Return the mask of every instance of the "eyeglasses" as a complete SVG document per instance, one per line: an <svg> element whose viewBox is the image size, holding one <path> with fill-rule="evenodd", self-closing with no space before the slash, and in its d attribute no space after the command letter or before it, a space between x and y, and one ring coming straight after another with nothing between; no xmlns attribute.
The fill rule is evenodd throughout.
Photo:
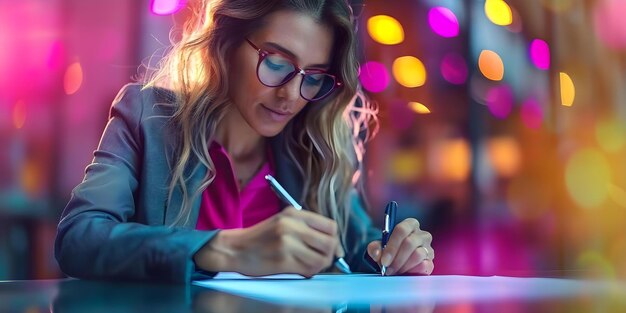
<svg viewBox="0 0 626 313"><path fill-rule="evenodd" d="M299 74L303 76L300 86L300 93L301 97L309 101L317 101L326 97L334 90L343 84L334 76L321 69L302 69L295 64L292 60L280 54L267 51L260 49L248 39L245 40L257 51L259 58L256 71L259 81L264 85L270 87L278 87L287 83Z"/></svg>

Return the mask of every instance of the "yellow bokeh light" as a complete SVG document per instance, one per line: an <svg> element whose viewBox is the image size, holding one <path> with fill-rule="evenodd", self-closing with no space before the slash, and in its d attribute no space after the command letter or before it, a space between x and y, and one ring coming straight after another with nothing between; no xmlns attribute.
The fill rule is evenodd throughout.
<svg viewBox="0 0 626 313"><path fill-rule="evenodd" d="M578 256L576 260L576 264L581 268L585 270L584 273L588 278L593 279L614 279L616 275L614 266L608 261L604 255L597 251L588 250L583 252Z"/></svg>
<svg viewBox="0 0 626 313"><path fill-rule="evenodd" d="M434 161L429 168L429 172L433 177L447 181L464 182L468 177L471 169L471 153L469 143L464 139L451 139L440 142L436 145L432 156L428 158Z"/></svg>
<svg viewBox="0 0 626 313"><path fill-rule="evenodd" d="M24 126L26 118L26 106L23 100L19 100L15 105L13 109L13 121L15 128L20 129Z"/></svg>
<svg viewBox="0 0 626 313"><path fill-rule="evenodd" d="M607 151L612 152L616 152L623 148L625 144L626 140L626 126L616 119L610 119L599 122L596 129L596 136L597 140L601 147Z"/></svg>
<svg viewBox="0 0 626 313"><path fill-rule="evenodd" d="M609 195L609 189L611 185L611 170L607 159L601 154L597 150L588 148L580 150L573 154L566 164L565 173L566 185L570 195L575 202L582 207L587 209L596 208L603 204Z"/></svg>
<svg viewBox="0 0 626 313"><path fill-rule="evenodd" d="M563 106L572 106L575 98L575 87L573 82L570 76L563 72L559 72L560 85L561 101Z"/></svg>
<svg viewBox="0 0 626 313"><path fill-rule="evenodd" d="M35 195L39 188L39 182L41 178L40 176L41 170L38 168L36 163L30 160L23 165L21 173L21 184L25 191L31 195Z"/></svg>
<svg viewBox="0 0 626 313"><path fill-rule="evenodd" d="M624 189L617 186L613 184L612 183L609 187L609 196L612 201L623 208L626 208L626 192Z"/></svg>
<svg viewBox="0 0 626 313"><path fill-rule="evenodd" d="M493 167L498 174L504 177L511 177L518 173L521 163L521 153L518 142L509 137L501 137L497 138L490 138L487 144L487 149L488 155Z"/></svg>
<svg viewBox="0 0 626 313"><path fill-rule="evenodd" d="M408 105L410 109L419 114L427 114L431 113L430 109L423 104L418 102L409 102Z"/></svg>
<svg viewBox="0 0 626 313"><path fill-rule="evenodd" d="M480 53L478 63L479 69L484 76L489 79L494 81L498 81L502 80L504 73L504 65L502 60L499 55L495 52L490 50L484 50Z"/></svg>
<svg viewBox="0 0 626 313"><path fill-rule="evenodd" d="M423 169L423 158L418 150L413 149L409 150L399 151L392 156L390 164L390 173L392 176L394 181L400 183L406 183L415 181L422 175Z"/></svg>
<svg viewBox="0 0 626 313"><path fill-rule="evenodd" d="M69 95L76 93L80 88L82 84L83 80L83 72L81 64L79 62L75 62L70 65L66 70L64 78L64 89L66 94Z"/></svg>
<svg viewBox="0 0 626 313"><path fill-rule="evenodd" d="M513 20L512 16L512 11L509 5L505 1L501 0L486 0L484 8L485 9L485 13L489 20L496 25L505 26L511 25Z"/></svg>
<svg viewBox="0 0 626 313"><path fill-rule="evenodd" d="M418 87L424 85L426 81L427 76L425 67L423 63L417 58L412 56L403 56L394 60L392 67L392 71L395 78L398 83L403 86L409 88Z"/></svg>
<svg viewBox="0 0 626 313"><path fill-rule="evenodd" d="M386 45L394 45L403 42L404 38L404 31L402 26L399 21L394 18L390 16L384 15L378 15L372 17L368 19L367 26L368 32L372 39L379 43Z"/></svg>

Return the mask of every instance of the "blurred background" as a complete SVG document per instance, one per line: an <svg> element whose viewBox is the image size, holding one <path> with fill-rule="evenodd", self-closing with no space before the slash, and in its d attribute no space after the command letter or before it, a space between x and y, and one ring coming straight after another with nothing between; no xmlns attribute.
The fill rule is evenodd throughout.
<svg viewBox="0 0 626 313"><path fill-rule="evenodd" d="M379 106L380 130L369 146L366 161L371 216L380 227L384 205L391 199L400 203L399 218L418 217L423 228L433 233L437 253L435 274L595 277L609 279L626 279L626 18L626 1L620 0L367 0L353 0L353 6L359 22L361 81L365 90ZM170 30L179 28L189 13L185 0L19 0L0 0L0 235L0 280L62 278L52 254L57 221L74 186L80 182L107 121L109 106L120 88L135 78L142 64L155 64L169 44Z"/></svg>

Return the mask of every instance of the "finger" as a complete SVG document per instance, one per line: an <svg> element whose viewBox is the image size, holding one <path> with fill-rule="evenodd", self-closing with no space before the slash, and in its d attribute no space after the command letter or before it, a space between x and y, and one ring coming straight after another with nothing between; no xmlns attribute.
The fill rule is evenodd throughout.
<svg viewBox="0 0 626 313"><path fill-rule="evenodd" d="M295 261L294 267L294 272L302 275L306 277L310 277L325 268L330 267L333 258L322 254L304 245L296 238L288 236L292 238L288 240L290 246L289 248Z"/></svg>
<svg viewBox="0 0 626 313"><path fill-rule="evenodd" d="M412 254L417 252L417 248L423 244L422 239L419 235L414 232L407 236L404 240L399 248L397 253L394 258L392 262L388 267L387 272L392 275L398 272L405 264L409 258Z"/></svg>
<svg viewBox="0 0 626 313"><path fill-rule="evenodd" d="M432 260L426 259L425 259L417 265L406 272L407 274L424 275L429 275L433 272L434 268L434 264Z"/></svg>
<svg viewBox="0 0 626 313"><path fill-rule="evenodd" d="M306 245L317 252L324 255L329 255L329 251L332 252L337 250L338 240L335 236L331 236L310 227L300 220L296 220L295 218L291 218L286 221L290 230L289 232L298 238Z"/></svg>
<svg viewBox="0 0 626 313"><path fill-rule="evenodd" d="M434 260L435 258L435 250L429 245L424 247L427 249L427 259Z"/></svg>
<svg viewBox="0 0 626 313"><path fill-rule="evenodd" d="M424 247L425 246L420 246L414 250L411 254L407 261L405 263L396 273L397 274L402 274L408 272L426 259L428 258L428 256Z"/></svg>
<svg viewBox="0 0 626 313"><path fill-rule="evenodd" d="M292 213L296 218L300 219L310 227L320 232L324 233L333 237L337 245L334 249L335 250L334 255L338 257L344 257L345 253L342 246L339 243L338 233L338 229L337 225L335 221L329 218L317 213L309 211L297 211Z"/></svg>
<svg viewBox="0 0 626 313"><path fill-rule="evenodd" d="M338 232L337 225L335 221L327 217L317 213L309 211L299 210L300 211L293 209L296 211L289 211L290 215L296 217L301 220L305 223L310 227L327 234L332 236L336 236Z"/></svg>
<svg viewBox="0 0 626 313"><path fill-rule="evenodd" d="M381 251L381 242L380 240L376 240L369 243L367 247L367 251L370 257L374 260L380 265Z"/></svg>
<svg viewBox="0 0 626 313"><path fill-rule="evenodd" d="M419 229L419 222L415 219L409 218L404 220L393 228L393 230L389 240L382 252L381 264L387 267L391 264L399 250L405 238L409 236L415 229Z"/></svg>
<svg viewBox="0 0 626 313"><path fill-rule="evenodd" d="M345 257L345 252L337 237L334 237L334 238L336 242L336 247L334 255L341 258Z"/></svg>

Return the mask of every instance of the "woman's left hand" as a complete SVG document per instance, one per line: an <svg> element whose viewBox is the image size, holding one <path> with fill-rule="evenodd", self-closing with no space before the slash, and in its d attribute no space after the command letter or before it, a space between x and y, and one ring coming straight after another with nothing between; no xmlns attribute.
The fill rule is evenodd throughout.
<svg viewBox="0 0 626 313"><path fill-rule="evenodd" d="M381 241L377 240L369 243L367 248L369 256L380 265L386 265L386 275L398 275L405 274L430 275L434 268L433 260L435 256L434 250L431 246L432 236L429 232L421 231L419 223L415 218L408 218L395 226L384 250L383 249L381 258Z"/></svg>

